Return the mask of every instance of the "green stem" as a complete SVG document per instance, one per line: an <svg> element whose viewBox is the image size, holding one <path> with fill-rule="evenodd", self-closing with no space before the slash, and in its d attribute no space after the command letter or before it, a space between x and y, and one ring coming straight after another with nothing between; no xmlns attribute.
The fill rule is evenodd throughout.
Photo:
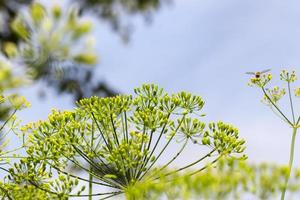
<svg viewBox="0 0 300 200"><path fill-rule="evenodd" d="M110 195L109 197L117 195L123 193L122 191L118 191L114 192L110 192L102 193L98 193L90 195L86 195L74 194L67 194L68 197L87 197L91 196L93 197L97 196ZM55 192L53 192L53 191L43 187L39 185L32 181L29 181L30 183L38 189L46 192L52 194L56 195L60 195L59 193ZM106 197L102 199L108 198Z"/></svg>
<svg viewBox="0 0 300 200"><path fill-rule="evenodd" d="M285 195L288 184L288 183L291 173L294 157L294 151L296 135L297 131L297 127L294 127L293 130L292 139L290 149L290 155L289 164L288 173L286 177L285 183L281 196L281 200L284 200L285 199Z"/></svg>
<svg viewBox="0 0 300 200"><path fill-rule="evenodd" d="M13 200L11 196L10 198L9 192L10 191L8 191L4 188L0 186L0 188L4 193L3 197L1 199L5 200L5 196L7 196L9 200Z"/></svg>
<svg viewBox="0 0 300 200"><path fill-rule="evenodd" d="M89 195L88 199L91 200L92 200L93 188L93 177L91 173L89 173ZM94 140L94 123L92 123L92 127L91 142L91 150L93 150ZM93 169L91 164L90 167L90 171L94 170Z"/></svg>
<svg viewBox="0 0 300 200"><path fill-rule="evenodd" d="M165 174L164 177L174 174L186 169L191 167L197 164L207 158L211 156L217 149L218 148L215 148L213 149L208 153L199 159L195 161L194 162L187 165L178 169ZM155 180L159 179L159 177L158 177L153 180ZM203 170L201 167L200 171ZM214 163L214 162L215 161L211 162Z"/></svg>
<svg viewBox="0 0 300 200"><path fill-rule="evenodd" d="M5 126L9 121L11 118L12 120L12 118L15 114L17 111L17 109L15 109L11 115L9 117L2 125L0 129L1 132Z"/></svg>
<svg viewBox="0 0 300 200"><path fill-rule="evenodd" d="M168 141L162 149L158 155L155 159L147 169L144 173L139 179L140 180L142 179L153 166L163 153L170 143L175 136L186 116L186 114L184 114L179 123L173 134L171 136ZM151 157L149 157L148 161L149 161Z"/></svg>
<svg viewBox="0 0 300 200"><path fill-rule="evenodd" d="M188 138L187 137L182 147L176 155L166 164L157 171L160 172L170 165L177 157L178 159L178 156L182 153L186 146L188 142ZM155 173L154 175L156 175Z"/></svg>
<svg viewBox="0 0 300 200"><path fill-rule="evenodd" d="M69 176L77 179L80 180L87 182L90 182L90 180L77 176L61 170L54 165L48 162L46 163L51 166L51 167L55 169L59 172ZM117 188L110 185L98 182L92 181L93 184L95 184L103 186L110 187L115 189ZM92 174L91 174L92 176L94 175ZM0 168L1 170L1 166Z"/></svg>
<svg viewBox="0 0 300 200"><path fill-rule="evenodd" d="M162 128L162 129L158 138L156 141L155 145L154 146L151 151L150 156L149 154L148 158L144 159L143 163L144 163L141 167L142 170L145 166L147 166L148 163L152 157L152 156L156 149L160 141L162 136L164 133L165 129L167 126L168 123L169 122L167 121ZM169 121L169 118L171 114L170 112L167 117L167 118ZM142 171L140 171L138 175L138 177L141 175ZM146 150L150 150L151 144L149 144L149 148ZM143 176L139 179L140 181L142 177L143 179L144 174Z"/></svg>
<svg viewBox="0 0 300 200"><path fill-rule="evenodd" d="M289 98L292 115L294 125L295 123L295 116L293 107L293 103L291 95L290 82L288 82L288 86Z"/></svg>
<svg viewBox="0 0 300 200"><path fill-rule="evenodd" d="M104 142L105 142L106 146L111 153L111 147L108 142L104 136L104 133L103 133L97 120L93 113L91 112L92 117L94 121L95 122L98 129L102 137Z"/></svg>
<svg viewBox="0 0 300 200"><path fill-rule="evenodd" d="M189 176L192 176L206 169L211 166L215 163L219 161L222 157L224 155L221 155L219 156L208 164L209 165L206 165L199 169L189 174Z"/></svg>
<svg viewBox="0 0 300 200"><path fill-rule="evenodd" d="M128 144L129 138L128 129L127 116L126 112L124 112L124 116L125 120L124 118L125 126L126 136L126 140Z"/></svg>
<svg viewBox="0 0 300 200"><path fill-rule="evenodd" d="M115 139L115 141L118 148L120 144L119 142L118 137L116 130L116 126L115 128L113 117L111 113L110 118L111 123L113 130L113 136Z"/></svg>
<svg viewBox="0 0 300 200"><path fill-rule="evenodd" d="M15 149L7 151L4 151L0 153L0 157L2 155L6 155L10 153L15 152L24 148L24 146L20 146L22 147L19 147Z"/></svg>
<svg viewBox="0 0 300 200"><path fill-rule="evenodd" d="M286 122L292 126L293 126L293 124L283 113L278 107L272 100L266 92L263 86L262 88L261 88L264 94L270 102L275 108L282 116L286 121Z"/></svg>

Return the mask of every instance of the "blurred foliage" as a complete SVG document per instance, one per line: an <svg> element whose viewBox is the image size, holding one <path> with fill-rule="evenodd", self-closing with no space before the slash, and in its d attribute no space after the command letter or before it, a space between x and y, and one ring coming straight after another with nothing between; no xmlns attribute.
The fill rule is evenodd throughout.
<svg viewBox="0 0 300 200"><path fill-rule="evenodd" d="M27 81L20 75L15 71L13 70L12 65L10 61L0 54L0 121L2 121L6 120L13 111L19 109L17 104L18 101L22 101L18 95L4 95L4 93L8 91L19 87Z"/></svg>
<svg viewBox="0 0 300 200"><path fill-rule="evenodd" d="M13 32L10 26L11 23L17 15L20 10L25 6L27 6L31 4L33 0L0 0L0 41L3 42L11 42L16 43L18 42L20 38Z"/></svg>
<svg viewBox="0 0 300 200"><path fill-rule="evenodd" d="M87 38L92 25L89 21L82 21L83 14L91 11L97 16L111 24L114 30L127 40L129 36L130 24L124 22L127 16L135 14L141 14L144 16L149 16L161 6L165 0L150 0L146 1L136 0L127 0L117 1L111 0L87 1L69 1L68 4L72 8L67 11L56 5L49 9L36 1L28 0L0 0L0 42L1 48L7 57L11 58L20 55L18 61L24 61L24 65L30 69L34 80L44 80L50 85L57 89L58 92L73 94L75 101L92 95L103 96L113 96L117 92L101 80L95 80L94 71L90 66L97 64L97 57L90 46L93 42L93 39L87 42L81 41Z"/></svg>
<svg viewBox="0 0 300 200"><path fill-rule="evenodd" d="M120 0L122 1L114 0L74 0L79 4L80 8L80 14L87 12L92 12L96 14L99 18L110 23L114 30L118 32L122 36L128 39L129 29L128 24L125 23L126 16L135 15L142 15L149 20L149 17L166 3L169 3L173 0ZM0 0L0 12L2 17L0 20L1 24L3 25L0 30L0 41L6 41L16 43L20 39L11 29L10 24L18 14L22 8L30 6L33 2L37 2L39 1L27 0Z"/></svg>
<svg viewBox="0 0 300 200"><path fill-rule="evenodd" d="M243 161L231 160L221 160L216 166L212 166L200 173L192 176L187 173L177 174L170 177L166 177L162 174L159 180L152 181L147 179L126 190L126 197L130 200L136 199L145 200L149 199L153 200L164 199L172 199L177 200L188 199L223 200L252 199L269 200L278 198L285 182L285 178L288 172L288 167L266 164L253 165ZM300 170L294 170L293 173L288 190L290 194L290 199L299 199L300 183ZM292 198L293 193L295 198Z"/></svg>
<svg viewBox="0 0 300 200"><path fill-rule="evenodd" d="M22 39L17 46L10 42L4 43L3 49L7 56L13 59L21 60L27 68L34 80L44 79L50 85L55 87L60 92L65 92L73 94L74 98L78 99L102 92L104 96L115 94L107 88L105 84L101 83L94 83L92 79L93 70L91 67L97 63L97 56L94 52L94 40L90 34L92 26L89 20L79 17L78 10L75 6L66 10L56 5L50 8L45 8L42 4L34 3L26 10L18 14L11 25L13 31Z"/></svg>
<svg viewBox="0 0 300 200"><path fill-rule="evenodd" d="M172 2L172 0L76 0L80 5L82 11L91 11L95 13L102 19L109 22L114 30L118 32L123 38L126 42L129 38L132 30L132 27L128 21L126 24L126 19L130 16L134 16L139 14L143 16L147 21L151 20L151 16L165 4L168 4Z"/></svg>

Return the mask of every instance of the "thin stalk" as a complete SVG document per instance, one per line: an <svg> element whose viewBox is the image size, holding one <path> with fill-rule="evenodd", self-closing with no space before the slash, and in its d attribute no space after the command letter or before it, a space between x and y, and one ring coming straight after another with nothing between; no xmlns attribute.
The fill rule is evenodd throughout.
<svg viewBox="0 0 300 200"><path fill-rule="evenodd" d="M0 153L0 157L2 155L6 155L13 152L20 150L24 148L24 146L20 146L22 147L19 147L15 149L7 151L4 151Z"/></svg>
<svg viewBox="0 0 300 200"><path fill-rule="evenodd" d="M98 122L95 117L93 113L91 111L91 114L93 118L100 133L106 145L110 152L111 152L111 148L107 141L106 142L106 138L105 138L103 133L101 129L99 124L98 123Z"/></svg>
<svg viewBox="0 0 300 200"><path fill-rule="evenodd" d="M110 118L111 123L113 130L113 135L115 139L117 145L119 148L120 143L119 142L118 137L114 123L113 118L111 113Z"/></svg>
<svg viewBox="0 0 300 200"><path fill-rule="evenodd" d="M1 125L0 131L2 131L2 130L9 121L14 115L17 111L17 110L16 108L7 120L6 120L2 126Z"/></svg>
<svg viewBox="0 0 300 200"><path fill-rule="evenodd" d="M137 179L138 177L142 172L142 169L146 166L147 162L146 164L147 158L148 153L147 155L146 152L144 158L140 167L139 174L138 172ZM146 143L145 146L147 145L147 147L146 151L149 151L150 147L152 142L153 134L155 131L152 130L150 134L150 139L148 143L148 146Z"/></svg>
<svg viewBox="0 0 300 200"><path fill-rule="evenodd" d="M99 157L96 158L106 167L107 171L108 169L111 173L109 166ZM94 163L97 163L93 161L87 156L83 153L82 155L83 159L87 158ZM80 150L82 152L80 149L75 147L75 144L72 144L72 145L75 149L77 151L76 149ZM98 154L91 148L91 151L96 155ZM78 143L79 147L82 147L80 148L85 149L79 144Z"/></svg>
<svg viewBox="0 0 300 200"><path fill-rule="evenodd" d="M0 199L5 200L5 196L7 196L9 200L13 200L11 196L10 198L9 192L4 188L0 186L0 188L4 193L3 197Z"/></svg>
<svg viewBox="0 0 300 200"><path fill-rule="evenodd" d="M92 196L91 196L93 193L93 177L91 173L89 173L89 193L88 193L89 195L88 199L91 200L92 200ZM92 123L92 127L91 142L91 149L93 152L94 138L94 123ZM93 169L91 164L90 167L90 171L94 170Z"/></svg>
<svg viewBox="0 0 300 200"><path fill-rule="evenodd" d="M116 193L106 197L100 199L98 200L103 200L108 199L115 196L122 194L124 192L116 192Z"/></svg>
<svg viewBox="0 0 300 200"><path fill-rule="evenodd" d="M124 116L125 120L124 118L125 126L126 136L126 140L128 144L129 138L128 129L127 116L126 112L124 112Z"/></svg>
<svg viewBox="0 0 300 200"><path fill-rule="evenodd" d="M157 171L160 172L167 167L177 158L178 158L178 156L182 153L186 146L188 142L188 138L187 138L184 143L183 145L176 155L166 164ZM156 175L155 173L154 175Z"/></svg>
<svg viewBox="0 0 300 200"><path fill-rule="evenodd" d="M175 136L186 116L186 114L184 114L179 123L177 127L174 132L174 134L170 137L168 141L158 155L155 159L147 169L141 177L140 180L142 179L153 166L163 153L170 143Z"/></svg>
<svg viewBox="0 0 300 200"><path fill-rule="evenodd" d="M147 165L151 158L153 154L156 149L157 146L160 141L165 129L167 125L167 123L165 123L156 142L149 156L149 157L144 160L140 170L138 174L137 173L137 177L140 181L144 176L149 170L149 168L140 178L141 173L143 172L142 170L146 165L147 167Z"/></svg>
<svg viewBox="0 0 300 200"><path fill-rule="evenodd" d="M116 192L112 192L102 193L98 193L90 195L81 195L69 194L65 194L69 197L86 197L93 196L91 197L96 196L100 196L114 194L114 195L123 193L120 191ZM60 195L59 193L51 191L51 190L44 188L40 186L34 182L33 181L29 181L30 183L36 187L36 188L49 193L56 195Z"/></svg>
<svg viewBox="0 0 300 200"><path fill-rule="evenodd" d="M288 82L288 88L289 98L292 115L294 125L295 123L295 116L294 112L293 103L291 95L290 82Z"/></svg>
<svg viewBox="0 0 300 200"><path fill-rule="evenodd" d="M86 155L85 154L85 153L80 150L80 149L73 145L73 146L76 151L86 162L90 164L90 166L94 167L94 169L98 169L96 170L101 171L101 169L99 165L92 160ZM109 169L108 166L107 168Z"/></svg>
<svg viewBox="0 0 300 200"><path fill-rule="evenodd" d="M219 160L220 160L221 157L222 159L222 155L221 155L214 160L208 165L206 165L203 167L195 171L188 175L191 176L192 176L204 170L210 166L215 163Z"/></svg>
<svg viewBox="0 0 300 200"><path fill-rule="evenodd" d="M96 196L111 195L109 196L108 196L101 199L106 199L104 198L115 196L120 194L124 192L118 191L118 192L114 192L100 193L89 195L74 195L76 194L72 195L67 195L70 197L92 197Z"/></svg>
<svg viewBox="0 0 300 200"><path fill-rule="evenodd" d="M113 118L112 113L110 116L111 126L112 124L114 139L115 137L117 147L121 146L120 145L120 142L119 141L117 132L115 124ZM126 183L128 184L130 180L129 181L128 174L128 170L125 169L125 159L121 153L120 155L123 162L123 165L119 167L122 167L124 171L123 173Z"/></svg>
<svg viewBox="0 0 300 200"><path fill-rule="evenodd" d="M51 166L53 168L59 172L74 178L87 182L90 182L90 180L77 176L61 170L54 165L50 164L52 163L47 162L47 164ZM114 188L116 187L113 187L110 185L98 182L92 181L93 184L95 184L108 187ZM1 166L0 168L1 170Z"/></svg>
<svg viewBox="0 0 300 200"><path fill-rule="evenodd" d="M9 170L6 169L2 167L0 167L0 170L2 170L6 172L10 173Z"/></svg>
<svg viewBox="0 0 300 200"><path fill-rule="evenodd" d="M168 123L168 121L164 124L164 125L156 142L150 154L149 159L146 160L145 165L146 165L151 158L151 157L153 154L158 145L159 142L163 134ZM167 117L167 121L168 119L169 120L171 113L169 113Z"/></svg>
<svg viewBox="0 0 300 200"><path fill-rule="evenodd" d="M137 177L143 169L145 159L147 158L147 154L145 152L144 150L143 154L144 152L144 157L142 157L136 161L139 163L142 163L138 166L137 167L133 175L133 177L134 177L138 178ZM143 126L142 139L141 144L139 150L142 151L144 144L144 135L148 135L146 133L146 131L147 130L144 124ZM139 162L141 161L142 158L143 160L143 162Z"/></svg>
<svg viewBox="0 0 300 200"><path fill-rule="evenodd" d="M170 175L186 169L191 167L202 161L207 158L211 156L213 152L214 153L217 149L215 148L212 150L204 156L197 160L192 163L189 164L183 167L168 173L163 176L168 176Z"/></svg>
<svg viewBox="0 0 300 200"><path fill-rule="evenodd" d="M281 194L281 200L284 200L285 199L285 195L288 184L288 183L291 173L294 157L294 152L295 142L297 131L297 127L294 127L293 130L292 138L291 142L290 151L290 155L289 164L288 173L286 177L285 184L283 190Z"/></svg>
<svg viewBox="0 0 300 200"><path fill-rule="evenodd" d="M120 183L115 181L113 182L112 182L108 180L103 178L104 177L99 177L99 176L93 173L93 171L91 171L88 169L79 164L77 160L75 161L67 157L64 154L64 158L65 156L66 158L77 166L89 173L91 173L93 176L102 181L112 185L118 187L118 188L122 186L121 185ZM81 157L85 160L91 165L93 165L93 167L99 171L102 171L101 170L101 169L99 170L99 166L95 166L95 163L93 163L77 148L73 146L78 153L79 153Z"/></svg>
<svg viewBox="0 0 300 200"><path fill-rule="evenodd" d="M286 121L288 123L292 126L293 126L293 124L283 113L278 107L272 100L266 92L263 86L262 88L261 88L264 94L270 102L282 116Z"/></svg>
<svg viewBox="0 0 300 200"><path fill-rule="evenodd" d="M219 160L220 160L221 157L222 159L222 155L219 156L215 159L212 161L211 162L211 163L206 165L199 169L193 172L188 174L188 176L192 176L198 173L199 173L204 170L211 166L211 165L215 163ZM176 180L174 178L169 180L167 181L169 182ZM159 179L160 178L156 178L155 180Z"/></svg>
<svg viewBox="0 0 300 200"><path fill-rule="evenodd" d="M123 138L124 141L127 141L126 138L125 125L124 120L123 113L121 113L121 122L122 126ZM128 143L129 142L127 142L127 143Z"/></svg>
<svg viewBox="0 0 300 200"><path fill-rule="evenodd" d="M0 156L0 159L17 159L28 158L26 156Z"/></svg>

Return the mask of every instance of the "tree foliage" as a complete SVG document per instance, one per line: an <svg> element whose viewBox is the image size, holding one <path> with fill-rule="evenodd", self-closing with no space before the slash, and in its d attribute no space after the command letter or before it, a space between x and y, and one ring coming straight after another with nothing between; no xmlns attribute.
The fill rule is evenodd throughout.
<svg viewBox="0 0 300 200"><path fill-rule="evenodd" d="M81 18L92 11L94 17L102 19L112 25L113 29L121 35L125 39L129 37L129 26L125 21L125 16L129 16L138 14L147 15L154 12L160 8L165 0L160 0L142 1L138 0L120 1L86 1L69 2L71 7L75 7L66 12L57 5L50 9L35 1L29 0L2 0L0 3L0 47L7 57L15 56L18 52L20 55L18 61L22 60L25 66L30 69L33 80L44 80L60 92L73 94L75 101L92 95L105 96L113 96L117 92L103 81L94 79L94 70L88 65L95 65L97 60L94 52L83 43L81 38L86 38L91 26L89 21L82 22ZM93 44L93 41L88 42Z"/></svg>

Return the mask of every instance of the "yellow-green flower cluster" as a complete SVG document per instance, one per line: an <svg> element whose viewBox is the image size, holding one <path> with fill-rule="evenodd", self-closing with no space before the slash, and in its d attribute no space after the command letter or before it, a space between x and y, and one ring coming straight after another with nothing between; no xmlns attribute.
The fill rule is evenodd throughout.
<svg viewBox="0 0 300 200"><path fill-rule="evenodd" d="M299 97L300 95L300 87L299 87L294 90L296 98L297 97Z"/></svg>
<svg viewBox="0 0 300 200"><path fill-rule="evenodd" d="M29 139L27 143L28 165L32 162L36 163L45 162L52 173L63 173L70 163L81 169L97 180L96 184L117 189L115 195L123 193L125 189L146 178L155 167L158 171L165 169L178 158L187 145L187 141L191 140L200 147L205 146L212 151L190 164L179 169L179 171L190 168L213 155L217 156L217 160L230 155L239 157L244 150L244 141L239 138L237 129L232 126L222 122L210 123L207 130L204 122L194 116L200 116L204 103L201 97L185 92L169 95L156 85L146 84L134 90L136 96L124 95L106 98L91 97L79 101L76 108L72 111L52 111L47 120L28 125L22 129ZM156 164L163 155L167 160L166 150L173 141L179 137L184 138L185 142L175 155L161 167ZM62 193L56 190L49 188L53 193ZM78 178L80 181L89 181ZM153 175L154 180L158 176ZM71 178L77 176L73 174Z"/></svg>
<svg viewBox="0 0 300 200"><path fill-rule="evenodd" d="M295 71L292 71L290 72L286 70L282 70L280 74L280 79L287 82L295 82L297 80L297 76Z"/></svg>
<svg viewBox="0 0 300 200"><path fill-rule="evenodd" d="M279 88L278 86L274 86L272 89L266 88L266 90L267 96L266 94L262 100L262 101L268 105L272 105L271 101L276 104L286 93L286 90L283 88Z"/></svg>
<svg viewBox="0 0 300 200"><path fill-rule="evenodd" d="M52 67L59 64L61 62L73 62L78 64L93 65L97 63L97 57L94 52L92 43L90 42L91 38L90 33L92 26L90 21L81 19L79 16L77 8L73 7L67 10L63 10L60 6L55 5L50 9L39 3L33 3L27 10L20 12L11 25L12 29L23 41L17 46L12 43L6 43L4 46L4 50L9 57L20 57L31 70L31 74L38 78L46 72L50 72ZM59 70L56 71L56 76L59 76ZM60 14L64 12L64 16ZM78 45L74 48L74 44Z"/></svg>
<svg viewBox="0 0 300 200"><path fill-rule="evenodd" d="M251 78L249 83L247 84L250 86L256 86L260 88L261 88L267 85L267 83L271 81L272 77L272 74L268 73L269 74L262 74L257 77L255 76Z"/></svg>

